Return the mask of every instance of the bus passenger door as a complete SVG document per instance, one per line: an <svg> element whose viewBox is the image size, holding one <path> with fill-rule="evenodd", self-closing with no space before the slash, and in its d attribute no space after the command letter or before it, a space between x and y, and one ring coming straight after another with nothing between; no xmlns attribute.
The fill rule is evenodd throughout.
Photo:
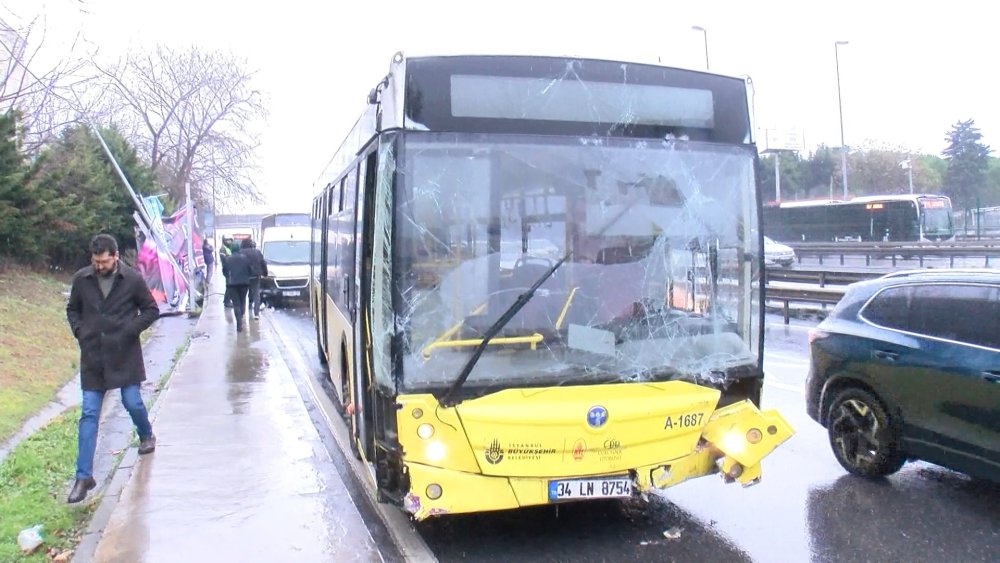
<svg viewBox="0 0 1000 563"><path fill-rule="evenodd" d="M359 163L355 211L354 235L352 242L353 265L351 269L350 318L353 328L353 351L351 395L354 406L352 416L353 435L361 456L370 463L375 462L374 414L376 407L375 387L372 374L372 359L370 345L371 323L371 283L374 251L372 247L377 167L377 154L374 150Z"/></svg>
<svg viewBox="0 0 1000 563"><path fill-rule="evenodd" d="M326 364L328 356L326 317L327 308L326 303L326 297L328 292L326 270L329 257L328 250L329 193L329 185L319 198L313 230L314 243L313 248L313 281L319 284L318 292L314 292L314 320L317 330L317 345L321 363Z"/></svg>

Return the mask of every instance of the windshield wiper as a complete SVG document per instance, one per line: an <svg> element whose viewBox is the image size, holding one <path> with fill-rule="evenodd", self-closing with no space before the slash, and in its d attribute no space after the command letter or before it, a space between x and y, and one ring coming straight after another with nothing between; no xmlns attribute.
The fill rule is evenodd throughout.
<svg viewBox="0 0 1000 563"><path fill-rule="evenodd" d="M531 300L538 288L554 274L556 270L574 254L574 250L569 250L523 293L519 295L515 301L484 333L482 339L462 368L454 382L439 402L443 407L453 407L461 402L457 397L458 393L468 378L492 338L496 336L517 313ZM628 204L594 235L599 237L612 226L631 209L636 200L632 200Z"/></svg>

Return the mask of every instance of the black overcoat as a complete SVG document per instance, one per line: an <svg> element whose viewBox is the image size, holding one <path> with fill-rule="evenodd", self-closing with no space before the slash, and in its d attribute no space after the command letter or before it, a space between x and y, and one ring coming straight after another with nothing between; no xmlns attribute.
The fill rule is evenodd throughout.
<svg viewBox="0 0 1000 563"><path fill-rule="evenodd" d="M142 276L135 270L119 261L118 270L107 298L102 295L93 266L87 266L74 275L66 309L68 321L81 349L80 370L82 388L93 390L107 390L138 384L146 379L141 344L139 335L159 318L159 309Z"/></svg>

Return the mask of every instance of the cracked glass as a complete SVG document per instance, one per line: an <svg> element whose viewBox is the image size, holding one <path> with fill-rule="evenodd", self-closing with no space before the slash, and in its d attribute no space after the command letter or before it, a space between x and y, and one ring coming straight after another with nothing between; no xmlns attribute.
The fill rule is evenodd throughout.
<svg viewBox="0 0 1000 563"><path fill-rule="evenodd" d="M376 252L385 257L374 277L376 293L392 292L392 309L379 312L375 324L393 336L400 360L394 367L401 390L439 390L452 384L489 327L546 272L565 258L525 305L491 340L464 387L535 386L595 382L721 378L730 368L757 364L758 252L753 147L687 141L581 136L408 132L397 136L397 154L382 153L385 176L381 176ZM388 335L375 355L388 358Z"/></svg>

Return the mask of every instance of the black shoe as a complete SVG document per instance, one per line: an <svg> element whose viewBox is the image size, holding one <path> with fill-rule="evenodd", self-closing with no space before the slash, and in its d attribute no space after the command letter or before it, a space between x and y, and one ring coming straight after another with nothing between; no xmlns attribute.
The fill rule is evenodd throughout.
<svg viewBox="0 0 1000 563"><path fill-rule="evenodd" d="M243 330L243 325L242 321L237 321L236 326L236 331L238 332L242 332Z"/></svg>
<svg viewBox="0 0 1000 563"><path fill-rule="evenodd" d="M155 450L156 442L156 436L152 434L146 439L141 440L139 445L138 452L141 456L150 453L151 453Z"/></svg>
<svg viewBox="0 0 1000 563"><path fill-rule="evenodd" d="M90 490L96 487L96 481L91 477L83 479L77 479L67 499L67 503L77 503L84 500Z"/></svg>

